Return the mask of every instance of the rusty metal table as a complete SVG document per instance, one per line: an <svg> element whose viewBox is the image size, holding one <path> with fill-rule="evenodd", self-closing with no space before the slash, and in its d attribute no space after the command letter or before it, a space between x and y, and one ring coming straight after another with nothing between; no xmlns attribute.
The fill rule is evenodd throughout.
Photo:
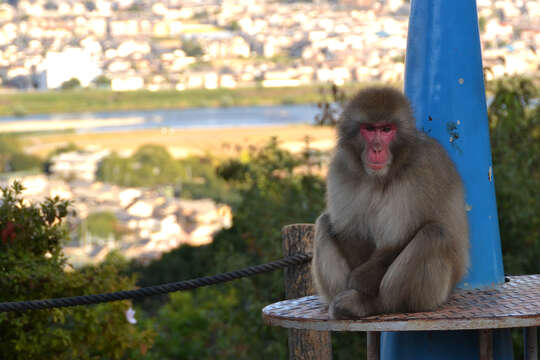
<svg viewBox="0 0 540 360"><path fill-rule="evenodd" d="M490 329L527 327L528 348L525 355L527 359L538 359L537 328L540 324L540 275L525 275L523 276L507 276L507 282L495 288L479 290L456 290L447 303L437 311L378 315L355 320L335 320L329 319L326 305L320 301L319 296L310 296L278 302L267 306L263 310L263 318L267 324L280 327L325 331L364 331L373 332L388 331L453 330L480 330L480 350L486 359L492 356Z"/></svg>

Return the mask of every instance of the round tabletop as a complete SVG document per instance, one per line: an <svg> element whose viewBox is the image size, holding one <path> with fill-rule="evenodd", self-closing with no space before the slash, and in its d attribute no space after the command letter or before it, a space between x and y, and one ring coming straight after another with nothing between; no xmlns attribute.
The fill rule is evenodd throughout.
<svg viewBox="0 0 540 360"><path fill-rule="evenodd" d="M456 290L445 305L436 311L424 312L377 315L355 320L333 320L328 318L327 307L318 296L309 296L301 298L282 301L267 306L262 310L264 321L270 325L291 328L326 331L408 331L431 330L461 330L507 328L540 326L540 273L539 275L507 276L508 281L494 288L474 290Z"/></svg>

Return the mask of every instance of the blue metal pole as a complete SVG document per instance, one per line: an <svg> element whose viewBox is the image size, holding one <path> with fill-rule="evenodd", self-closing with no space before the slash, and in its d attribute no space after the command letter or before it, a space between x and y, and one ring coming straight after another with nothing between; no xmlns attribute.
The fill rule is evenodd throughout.
<svg viewBox="0 0 540 360"><path fill-rule="evenodd" d="M470 251L471 263L468 274L458 286L471 289L491 287L504 282L504 278L489 137L476 4L475 0L412 0L408 37L405 79L405 92L411 101L417 121L417 127L436 139L441 143L455 163L465 183L471 247ZM474 331L446 331L442 332L388 332L381 335L381 358L386 360L429 359L479 359L478 334ZM494 359L513 359L510 335L508 331L496 331L494 337Z"/></svg>

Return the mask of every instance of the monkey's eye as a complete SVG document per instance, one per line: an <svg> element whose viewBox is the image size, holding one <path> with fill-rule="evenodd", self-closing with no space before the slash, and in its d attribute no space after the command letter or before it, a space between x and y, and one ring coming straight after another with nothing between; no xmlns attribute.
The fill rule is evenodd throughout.
<svg viewBox="0 0 540 360"><path fill-rule="evenodd" d="M372 132L376 130L375 126L371 125L363 125L362 128L367 131L370 132Z"/></svg>
<svg viewBox="0 0 540 360"><path fill-rule="evenodd" d="M387 133L391 131L392 131L392 127L388 125L386 126L384 126L380 129L384 132Z"/></svg>

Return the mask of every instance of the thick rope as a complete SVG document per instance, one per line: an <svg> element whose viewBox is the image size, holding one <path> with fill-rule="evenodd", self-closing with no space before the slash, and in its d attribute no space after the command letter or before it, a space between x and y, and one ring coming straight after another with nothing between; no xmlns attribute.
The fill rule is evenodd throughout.
<svg viewBox="0 0 540 360"><path fill-rule="evenodd" d="M311 254L297 254L269 263L253 266L230 272L178 282L164 284L132 290L90 295L50 299L0 303L0 312L7 312L35 310L66 307L95 304L122 300L139 298L179 291L187 290L230 281L245 277L249 277L254 275L309 262L311 259Z"/></svg>

